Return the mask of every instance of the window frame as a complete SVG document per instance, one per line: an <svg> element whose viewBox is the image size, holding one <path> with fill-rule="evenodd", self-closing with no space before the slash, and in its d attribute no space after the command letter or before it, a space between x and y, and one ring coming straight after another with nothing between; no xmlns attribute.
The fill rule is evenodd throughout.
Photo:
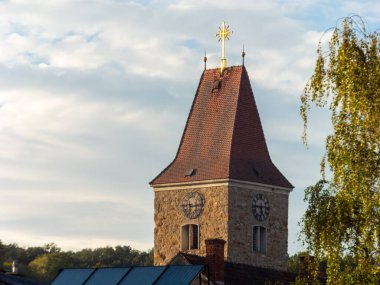
<svg viewBox="0 0 380 285"><path fill-rule="evenodd" d="M268 228L262 225L253 225L252 228L252 250L255 254L256 253L266 254L268 249L267 245L268 243ZM264 241L262 240L264 235ZM257 231L254 230L257 229Z"/></svg>
<svg viewBox="0 0 380 285"><path fill-rule="evenodd" d="M187 224L182 224L180 228L180 251L199 250L200 248L200 225L196 223L185 223ZM195 247L194 236L194 230L195 226L197 229L196 241L197 243Z"/></svg>

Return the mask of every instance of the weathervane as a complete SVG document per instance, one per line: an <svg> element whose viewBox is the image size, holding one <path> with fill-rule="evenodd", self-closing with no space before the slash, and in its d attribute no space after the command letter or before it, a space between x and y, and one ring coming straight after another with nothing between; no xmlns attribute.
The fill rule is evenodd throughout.
<svg viewBox="0 0 380 285"><path fill-rule="evenodd" d="M219 27L219 30L217 34L216 35L219 39L219 41L222 41L222 49L221 68L220 70L222 74L223 72L223 71L227 66L227 60L225 56L225 41L226 39L229 40L229 36L233 34L233 30L229 30L229 26L228 25L226 26L224 21L223 20L222 27Z"/></svg>

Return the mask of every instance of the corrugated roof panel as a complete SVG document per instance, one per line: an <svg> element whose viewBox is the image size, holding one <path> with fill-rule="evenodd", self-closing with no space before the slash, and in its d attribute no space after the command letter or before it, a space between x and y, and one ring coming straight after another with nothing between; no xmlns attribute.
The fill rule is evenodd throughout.
<svg viewBox="0 0 380 285"><path fill-rule="evenodd" d="M134 267L122 281L119 285L152 285L153 283L160 275L165 269L165 267L163 266L159 266L155 267Z"/></svg>
<svg viewBox="0 0 380 285"><path fill-rule="evenodd" d="M199 273L203 270L204 266L202 265L191 265L187 266L169 266L168 268L155 284L156 285L189 285Z"/></svg>
<svg viewBox="0 0 380 285"><path fill-rule="evenodd" d="M85 280L93 273L95 269L63 269L60 273L53 281L50 285L69 285L67 284L74 285L82 285Z"/></svg>
<svg viewBox="0 0 380 285"><path fill-rule="evenodd" d="M97 269L93 275L86 281L84 285L116 285L125 275L130 269L131 268L128 267L124 268L101 268Z"/></svg>

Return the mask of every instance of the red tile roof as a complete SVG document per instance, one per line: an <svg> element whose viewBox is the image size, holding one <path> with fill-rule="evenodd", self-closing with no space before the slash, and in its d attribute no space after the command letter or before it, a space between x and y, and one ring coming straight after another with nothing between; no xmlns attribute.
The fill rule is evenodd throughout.
<svg viewBox="0 0 380 285"><path fill-rule="evenodd" d="M221 77L218 69L205 70L202 76L194 99L177 154L173 162L166 168L152 181L150 185L196 181L222 179L234 179L290 188L294 188L274 165L270 158L253 94L247 72L244 66L235 66L227 68ZM187 175L194 169L192 175Z"/></svg>

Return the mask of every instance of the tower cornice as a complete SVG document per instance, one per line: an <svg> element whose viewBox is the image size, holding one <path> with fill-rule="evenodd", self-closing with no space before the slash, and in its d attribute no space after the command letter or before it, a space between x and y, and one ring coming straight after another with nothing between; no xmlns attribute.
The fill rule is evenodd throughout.
<svg viewBox="0 0 380 285"><path fill-rule="evenodd" d="M217 179L213 180L195 181L175 183L157 184L151 186L155 192L177 190L182 190L198 188L204 188L221 186L236 187L240 187L249 190L253 190L267 192L274 192L288 195L293 189L293 188L280 187L280 186L264 184L240 180L232 179Z"/></svg>

